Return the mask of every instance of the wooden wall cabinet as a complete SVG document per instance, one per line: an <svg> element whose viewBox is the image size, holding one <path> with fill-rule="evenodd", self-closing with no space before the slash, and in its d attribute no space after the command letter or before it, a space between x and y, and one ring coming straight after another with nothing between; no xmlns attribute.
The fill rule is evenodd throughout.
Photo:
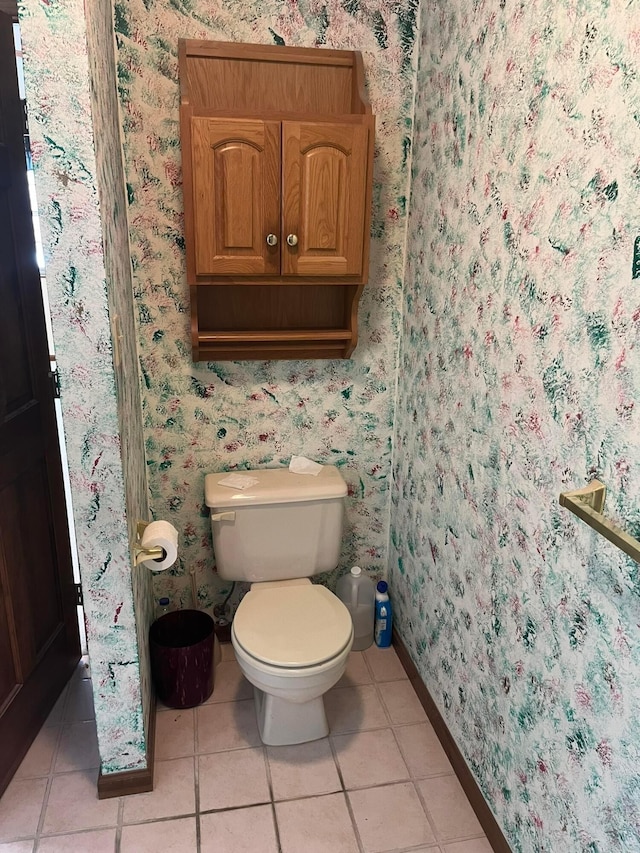
<svg viewBox="0 0 640 853"><path fill-rule="evenodd" d="M188 282L191 289L192 343L194 361L206 360L349 357L357 342L357 306L368 272L374 119L363 91L362 59L357 52L180 40L181 131Z"/></svg>

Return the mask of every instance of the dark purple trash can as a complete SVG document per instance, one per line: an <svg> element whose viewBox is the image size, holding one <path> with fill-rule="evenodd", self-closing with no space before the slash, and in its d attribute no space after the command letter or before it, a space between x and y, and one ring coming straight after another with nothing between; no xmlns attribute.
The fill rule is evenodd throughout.
<svg viewBox="0 0 640 853"><path fill-rule="evenodd" d="M189 708L200 704L208 699L213 691L214 681L213 653L214 647L214 621L208 614L195 610L176 610L163 615L152 624L150 630L150 654L152 675L158 697L165 705L175 708Z"/></svg>

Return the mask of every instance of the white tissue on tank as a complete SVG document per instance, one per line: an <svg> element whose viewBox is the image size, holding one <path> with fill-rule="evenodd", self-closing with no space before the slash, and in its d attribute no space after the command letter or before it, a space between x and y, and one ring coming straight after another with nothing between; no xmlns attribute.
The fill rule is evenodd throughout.
<svg viewBox="0 0 640 853"><path fill-rule="evenodd" d="M222 479L217 481L218 484L227 487L243 490L257 484L259 482L258 478L245 474L230 474Z"/></svg>
<svg viewBox="0 0 640 853"><path fill-rule="evenodd" d="M303 456L292 456L290 462L289 469L292 473L301 474L307 474L315 476L319 474L323 467L322 465Z"/></svg>

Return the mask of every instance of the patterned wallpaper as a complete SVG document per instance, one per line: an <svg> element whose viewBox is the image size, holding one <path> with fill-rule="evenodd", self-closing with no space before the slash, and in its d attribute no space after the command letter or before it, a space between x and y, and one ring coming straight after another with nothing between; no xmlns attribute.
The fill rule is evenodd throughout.
<svg viewBox="0 0 640 853"><path fill-rule="evenodd" d="M210 606L225 589L214 574L209 522L203 496L204 474L218 469L285 466L293 453L340 466L349 487L343 568L357 561L374 574L386 572L393 412L403 264L407 175L414 73L412 67L416 2L326 2L315 4L267 0L258 9L254 1L179 4L130 0L116 4L119 87L124 126L134 284L138 318L147 462L153 513L171 520L181 532L181 565L155 579L157 594L168 593L177 603L192 605L187 572L196 571L199 605ZM192 364L190 350L189 294L185 274L178 108L177 43L179 37L361 49L363 53L367 86L374 113L378 116L370 282L361 299L359 344L351 361L283 361Z"/></svg>
<svg viewBox="0 0 640 853"><path fill-rule="evenodd" d="M183 567L159 583L189 604L185 568L197 569L200 604L210 605L217 594L201 485L208 469L283 464L293 452L340 464L350 486L344 565L357 560L376 574L385 571L397 335L402 330L392 506L391 583L402 634L515 851L640 851L638 568L557 505L558 492L600 477L610 488L607 511L632 532L640 533L636 393L640 383L634 349L640 330L640 304L632 271L640 150L636 62L640 17L633 5L542 1L509 9L505 2L423 0L406 283L402 294L406 167L411 129L414 3L266 3L257 11L250 3L184 4L131 0L116 6L118 67L143 394L144 430L153 512L172 519L181 531ZM178 36L362 48L369 91L378 122L371 280L362 300L360 345L350 362L190 363L187 298L183 267L176 46ZM118 425L90 121L82 4L76 0L28 0L22 14L38 181L45 220L56 340L63 376L63 401L82 568L88 606L101 750L108 771L140 764L144 744Z"/></svg>
<svg viewBox="0 0 640 853"><path fill-rule="evenodd" d="M411 64L417 3L324 4L314 9L273 1L257 18L253 4L223 3L212 9L132 2L115 6L120 106L124 128L129 221L143 393L145 450L154 515L171 519L181 532L181 566L159 577L156 593L169 592L178 604L191 605L186 569L196 569L200 606L211 606L216 596L208 518L203 505L203 474L215 468L285 465L293 452L341 466L350 490L343 567L357 561L376 575L386 571L392 419L399 324L414 71ZM179 36L354 48L364 52L368 90L378 118L371 279L361 303L360 345L352 361L290 362L192 365L189 348L188 291L185 284L178 126L177 40ZM114 105L110 98L108 3L92 4L86 13L78 0L26 0L21 11L40 203L44 225L55 338L62 373L64 414L87 613L101 754L105 773L138 766L144 761L144 725L149 699L146 628L151 615L147 578L135 573L132 589L127 533L136 517L145 515L144 478L137 425L135 347L127 296L130 291ZM113 364L110 319L120 317L120 366ZM98 138L95 152L89 108L90 84Z"/></svg>
<svg viewBox="0 0 640 853"><path fill-rule="evenodd" d="M640 357L640 267L633 268L634 244L639 252L640 108L639 82L640 10L636 4L536 0L526 3L425 0L422 10L396 439L391 540L391 583L400 629L426 682L515 851L640 851L640 578L637 566L558 504L558 494L598 477L609 487L606 512L632 533L640 534Z"/></svg>
<svg viewBox="0 0 640 853"><path fill-rule="evenodd" d="M104 773L145 766L144 715L133 596L121 451L130 450L126 471L133 489L144 479L143 459L135 460L135 446L123 432L121 445L109 318L109 303L97 189L98 176L106 165L104 159L97 165L91 121L89 78L83 0L28 0L20 8L32 149L45 252L47 279L57 357L61 376L61 398L86 616L100 754ZM120 382L117 393L133 399ZM118 217L108 233L115 238ZM131 380L137 390L138 378L135 368ZM143 475L132 473L137 464ZM129 348L123 347L123 365Z"/></svg>
<svg viewBox="0 0 640 853"><path fill-rule="evenodd" d="M96 177L100 206L109 313L112 339L117 339L117 350L113 360L124 483L128 541L134 541L137 531L137 520L149 520L148 491L141 405L141 396L135 318L132 296L132 274L130 262L126 191L121 140L121 123L118 104L112 10L111 0L95 0L85 6L88 52L91 73L92 117L95 131ZM150 673L148 629L155 616L152 587L152 574L143 566L132 566L131 581L139 661L140 687L146 738L150 717L152 692Z"/></svg>

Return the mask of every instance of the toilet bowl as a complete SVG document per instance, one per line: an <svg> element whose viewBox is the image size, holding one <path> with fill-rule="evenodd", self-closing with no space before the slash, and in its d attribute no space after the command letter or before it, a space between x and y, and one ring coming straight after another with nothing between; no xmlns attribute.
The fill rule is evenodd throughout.
<svg viewBox="0 0 640 853"><path fill-rule="evenodd" d="M232 642L240 669L254 688L258 726L262 741L269 746L302 743L327 736L329 729L324 708L323 696L343 675L353 640L353 629L350 614L342 602L326 588L312 584L307 578L254 584L239 606L232 624Z"/></svg>
<svg viewBox="0 0 640 853"><path fill-rule="evenodd" d="M210 510L217 574L224 580L252 582L251 588L240 603L232 623L232 641L241 670L254 688L258 725L263 742L270 745L296 744L323 737L329 732L322 695L342 677L353 641L352 619L345 605L327 588L310 583L309 577L335 569L340 555L343 524L343 504L348 488L337 467L324 465L316 476L296 474L286 469L263 469L247 471L230 478L226 472L205 475L205 501Z"/></svg>

